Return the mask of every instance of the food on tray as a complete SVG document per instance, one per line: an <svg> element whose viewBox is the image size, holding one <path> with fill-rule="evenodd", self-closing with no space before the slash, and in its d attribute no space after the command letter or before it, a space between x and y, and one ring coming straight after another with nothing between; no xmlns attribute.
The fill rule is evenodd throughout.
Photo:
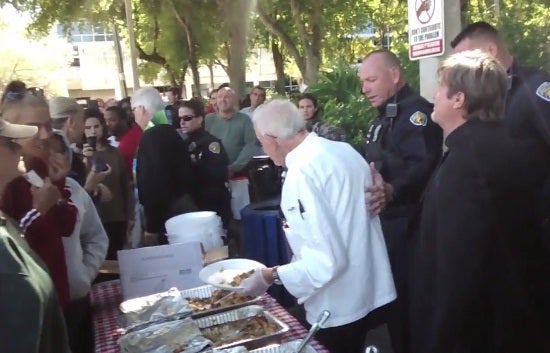
<svg viewBox="0 0 550 353"><path fill-rule="evenodd" d="M215 347L243 340L258 338L276 333L279 329L278 325L272 322L268 321L266 317L261 314L230 322L201 329L204 336L205 337L213 342Z"/></svg>
<svg viewBox="0 0 550 353"><path fill-rule="evenodd" d="M237 293L218 289L211 293L213 294L209 297L203 298L194 297L186 298L190 307L196 312L201 311L244 303L249 301L253 299L252 297ZM234 293L227 297L226 297L229 293Z"/></svg>
<svg viewBox="0 0 550 353"><path fill-rule="evenodd" d="M198 327L189 317L183 320L171 321L150 326L142 330L135 331L122 336L119 341L120 348L122 353L139 353L143 352L168 353L191 352L199 352L211 346L211 342L203 336Z"/></svg>
<svg viewBox="0 0 550 353"><path fill-rule="evenodd" d="M245 272L235 276L229 284L234 287L236 287L240 286L241 282L246 279L250 277L254 272L254 270L250 270L250 271Z"/></svg>

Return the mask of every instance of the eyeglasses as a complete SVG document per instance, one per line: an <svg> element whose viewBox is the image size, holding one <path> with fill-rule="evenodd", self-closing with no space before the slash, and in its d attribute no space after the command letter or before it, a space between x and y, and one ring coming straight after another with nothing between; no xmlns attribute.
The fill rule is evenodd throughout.
<svg viewBox="0 0 550 353"><path fill-rule="evenodd" d="M187 122L190 121L194 118L197 116L195 115L185 115L184 116L180 116L179 119Z"/></svg>

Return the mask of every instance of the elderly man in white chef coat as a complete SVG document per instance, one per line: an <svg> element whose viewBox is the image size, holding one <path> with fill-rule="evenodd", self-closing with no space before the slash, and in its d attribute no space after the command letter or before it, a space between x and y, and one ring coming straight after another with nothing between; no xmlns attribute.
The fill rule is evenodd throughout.
<svg viewBox="0 0 550 353"><path fill-rule="evenodd" d="M300 113L292 103L286 100L274 100L257 109L253 118L255 132L265 152L277 165L286 166L288 170L282 192L281 207L286 220L284 227L294 258L290 264L256 271L251 277L242 283L244 294L255 295L263 294L273 283L282 285L304 305L307 321L312 325L323 310L330 310L331 316L316 337L332 352L359 352L362 348L368 326L370 312L394 300L396 295L385 244L378 217L369 215L365 193L366 188L372 184L372 177L368 166L362 157L347 143L330 141L307 131Z"/></svg>

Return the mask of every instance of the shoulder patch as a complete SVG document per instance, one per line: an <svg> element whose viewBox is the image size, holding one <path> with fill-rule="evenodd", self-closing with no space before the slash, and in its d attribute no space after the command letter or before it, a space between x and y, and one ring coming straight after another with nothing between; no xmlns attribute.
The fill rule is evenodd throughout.
<svg viewBox="0 0 550 353"><path fill-rule="evenodd" d="M211 142L208 147L209 151L213 153L218 154L220 153L220 146L219 142Z"/></svg>
<svg viewBox="0 0 550 353"><path fill-rule="evenodd" d="M409 119L412 124L418 126L426 126L427 124L427 115L421 112L421 111L417 111L411 115Z"/></svg>
<svg viewBox="0 0 550 353"><path fill-rule="evenodd" d="M537 96L538 96L543 99L550 102L550 82L544 82L537 88L536 92Z"/></svg>

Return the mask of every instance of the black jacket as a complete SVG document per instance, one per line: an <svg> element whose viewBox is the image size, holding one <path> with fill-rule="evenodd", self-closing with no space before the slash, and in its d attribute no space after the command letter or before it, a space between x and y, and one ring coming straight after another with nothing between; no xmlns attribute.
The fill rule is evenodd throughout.
<svg viewBox="0 0 550 353"><path fill-rule="evenodd" d="M442 131L430 118L433 108L432 104L412 90L410 86L406 85L382 106L378 108L379 114L369 129L364 147L364 156L368 162L374 162L386 182L390 183L394 189L394 197L387 210L417 203L432 172L441 154L442 148ZM397 103L397 112L391 118L387 115L387 105Z"/></svg>
<svg viewBox="0 0 550 353"><path fill-rule="evenodd" d="M200 210L205 210L216 211L225 222L230 215L230 199L226 185L228 178L228 169L229 161L224 148L220 140L201 128L201 129L188 134L185 140L187 152L191 160L195 176L195 182L192 191L194 197Z"/></svg>
<svg viewBox="0 0 550 353"><path fill-rule="evenodd" d="M541 246L540 229L533 212L533 192L544 178L544 161L532 162L537 158L525 158L526 154L541 156L540 149L511 140L507 131L501 123L485 123L476 119L468 121L448 135L446 142L449 149L427 187L423 200L419 229L413 241L413 253L409 280L410 296L409 319L411 353L484 352L549 352L549 294L550 263Z"/></svg>
<svg viewBox="0 0 550 353"><path fill-rule="evenodd" d="M173 126L162 124L150 128L144 132L138 148L137 157L136 174L139 202L143 205L146 222L146 230L155 233L164 231L164 224L167 219L175 215L190 210L182 209L180 202L185 195L189 195L194 181L193 169L189 155L186 149L186 145Z"/></svg>

